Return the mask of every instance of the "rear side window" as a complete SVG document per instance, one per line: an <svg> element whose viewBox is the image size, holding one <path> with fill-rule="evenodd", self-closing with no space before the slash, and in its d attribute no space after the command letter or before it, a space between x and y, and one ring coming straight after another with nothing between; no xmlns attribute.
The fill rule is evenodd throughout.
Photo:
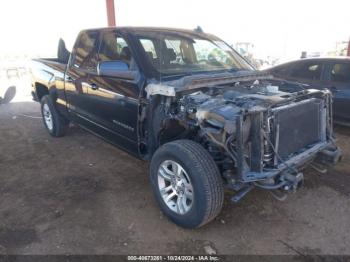
<svg viewBox="0 0 350 262"><path fill-rule="evenodd" d="M312 62L308 63L304 63L300 65L296 65L291 72L291 76L293 77L311 80L320 80L322 71L322 63Z"/></svg>
<svg viewBox="0 0 350 262"><path fill-rule="evenodd" d="M90 32L86 31L88 32L82 32L79 36L78 42L76 43L75 48L75 56L73 64L73 66L81 69L85 69L91 71L95 71L97 67L97 57L96 48L98 36L98 32Z"/></svg>
<svg viewBox="0 0 350 262"><path fill-rule="evenodd" d="M344 83L350 83L350 63L336 63L338 64L334 64L331 71L331 81L339 82Z"/></svg>

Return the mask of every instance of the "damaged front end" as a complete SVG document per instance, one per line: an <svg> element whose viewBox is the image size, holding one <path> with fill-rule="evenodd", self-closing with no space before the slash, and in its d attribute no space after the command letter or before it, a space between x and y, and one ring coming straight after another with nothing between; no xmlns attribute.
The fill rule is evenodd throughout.
<svg viewBox="0 0 350 262"><path fill-rule="evenodd" d="M209 152L216 162L228 187L237 192L232 201L238 201L254 187L258 187L270 190L280 199L283 192L295 191L303 180L302 170L309 165L323 171L326 166L334 164L340 159L341 153L334 142L332 126L332 115L331 96L330 92L303 88L294 92L289 91L291 84L272 78L264 78L258 79L254 78L241 81L233 81L219 85L214 85L196 90L189 89L179 95L173 90L166 88L148 89L149 94L154 95L158 93L170 97L169 107L175 108L167 110L173 112L167 117L174 118L192 130L197 130L191 138L202 144Z"/></svg>

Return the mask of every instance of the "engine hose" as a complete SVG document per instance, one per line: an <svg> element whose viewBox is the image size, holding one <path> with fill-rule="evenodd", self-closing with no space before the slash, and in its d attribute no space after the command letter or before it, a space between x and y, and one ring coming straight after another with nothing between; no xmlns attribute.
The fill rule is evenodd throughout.
<svg viewBox="0 0 350 262"><path fill-rule="evenodd" d="M262 133L264 137L270 145L273 151L281 163L285 165L289 170L297 174L298 172L295 168L288 165L280 156L276 150L273 144L269 138L268 137L266 133L262 130Z"/></svg>
<svg viewBox="0 0 350 262"><path fill-rule="evenodd" d="M285 184L286 186L287 181L281 181L280 183L273 185L261 185L261 184L257 182L253 182L254 185L261 188L270 190L273 189L278 189L284 186Z"/></svg>
<svg viewBox="0 0 350 262"><path fill-rule="evenodd" d="M218 145L219 145L225 149L225 150L233 160L237 163L237 159L235 155L231 152L230 151L225 144L216 140L211 133L206 133L206 134L211 140L213 142Z"/></svg>

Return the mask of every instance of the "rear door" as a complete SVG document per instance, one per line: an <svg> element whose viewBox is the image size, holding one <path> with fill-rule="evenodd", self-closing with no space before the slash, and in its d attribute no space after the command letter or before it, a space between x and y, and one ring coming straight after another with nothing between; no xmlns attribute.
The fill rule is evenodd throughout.
<svg viewBox="0 0 350 262"><path fill-rule="evenodd" d="M88 94L88 85L91 74L95 74L97 69L97 53L99 37L99 31L82 31L79 35L75 44L73 53L65 75L65 91L67 102L67 107L74 120L81 124L85 124L86 120L91 118L91 105Z"/></svg>
<svg viewBox="0 0 350 262"><path fill-rule="evenodd" d="M340 61L338 62L334 62L330 63L329 70L329 78L327 82L329 88L333 94L333 113L336 120L341 121L350 121L350 62L344 61L345 62Z"/></svg>

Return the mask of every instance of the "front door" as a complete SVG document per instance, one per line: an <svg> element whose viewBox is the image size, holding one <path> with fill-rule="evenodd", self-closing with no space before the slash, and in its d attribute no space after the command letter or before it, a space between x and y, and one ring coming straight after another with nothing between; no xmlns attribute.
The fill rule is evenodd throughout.
<svg viewBox="0 0 350 262"><path fill-rule="evenodd" d="M321 81L324 70L324 63L320 60L308 60L298 63L296 63L289 73L289 78L290 80L302 83L308 84L310 87L307 88L311 88L320 89L324 88L324 83Z"/></svg>
<svg viewBox="0 0 350 262"><path fill-rule="evenodd" d="M102 128L103 136L112 142L120 146L124 149L134 154L138 154L138 139L137 131L139 103L139 86L138 79L130 80L114 77L100 76L96 73L90 75L87 87L87 90L91 108L89 111L92 119ZM136 65L128 45L125 40L117 35L115 31L106 31L101 37L101 42L98 55L99 62L121 60L125 62L129 65L130 70L136 71Z"/></svg>

